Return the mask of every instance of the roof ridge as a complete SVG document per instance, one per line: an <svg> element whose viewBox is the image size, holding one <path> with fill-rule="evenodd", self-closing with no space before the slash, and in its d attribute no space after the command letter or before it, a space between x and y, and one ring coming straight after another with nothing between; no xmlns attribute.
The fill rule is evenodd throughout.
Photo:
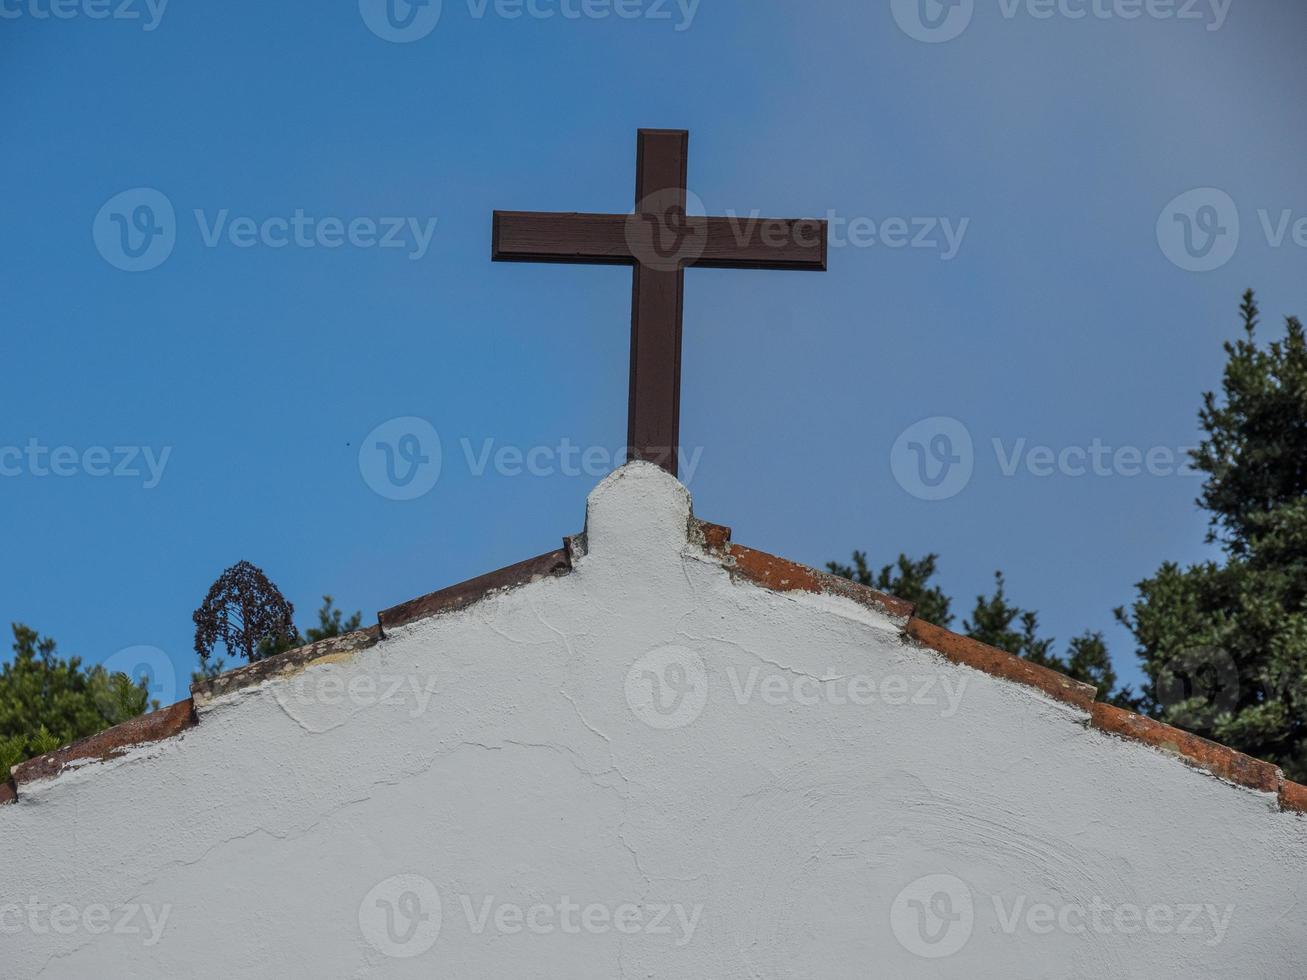
<svg viewBox="0 0 1307 980"><path fill-rule="evenodd" d="M197 720L192 699L188 698L170 706L135 717L110 728L76 741L69 745L15 765L10 772L14 794L25 784L54 777L80 762L105 761L122 755L132 747L170 738L195 725Z"/></svg>
<svg viewBox="0 0 1307 980"><path fill-rule="evenodd" d="M378 625L331 637L327 637L239 667L212 678L207 678L191 683L191 695L198 709L203 709L211 702L227 694L291 673L297 673L313 664L365 649L378 643L385 636Z"/></svg>
<svg viewBox="0 0 1307 980"><path fill-rule="evenodd" d="M904 637L957 663L1029 687L1087 713L1089 727L1124 740L1140 742L1179 759L1188 766L1242 787L1274 794L1282 811L1307 813L1307 786L1288 780L1278 766L1146 716L1097 700L1098 689L1064 674L917 617L914 604L853 581L732 543L730 528L700 521L701 537L709 551L727 563L737 575L776 592L799 591L840 595L904 620L901 624Z"/></svg>
<svg viewBox="0 0 1307 980"><path fill-rule="evenodd" d="M1287 780L1279 767L1167 724L1100 701L1094 687L990 645L917 618L914 604L845 578L733 543L730 528L690 517L689 541L723 564L731 576L779 593L798 592L839 596L886 615L899 627L904 641L943 656L950 661L1035 690L1086 714L1086 726L1109 736L1148 745L1194 768L1246 789L1275 794L1281 811L1307 813L1307 786ZM204 707L221 696L376 645L386 638L384 630L464 608L500 591L571 572L579 539L568 538L564 548L437 591L381 612L376 626L307 644L192 685L192 697L166 708L136 718L14 767L8 782L0 782L0 805L16 802L23 785L55 776L81 762L103 761L122 755L131 747L173 737L200 723Z"/></svg>

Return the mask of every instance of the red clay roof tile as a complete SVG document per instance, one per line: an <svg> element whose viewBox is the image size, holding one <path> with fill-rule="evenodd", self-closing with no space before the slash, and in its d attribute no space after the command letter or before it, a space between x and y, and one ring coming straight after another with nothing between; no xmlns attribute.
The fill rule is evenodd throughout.
<svg viewBox="0 0 1307 980"><path fill-rule="evenodd" d="M1094 687L914 617L912 604L832 575L730 542L730 528L694 520L690 537L709 555L721 561L733 577L778 592L799 591L843 596L899 620L904 637L955 662L1034 689L1089 713L1091 726L1113 735L1147 744L1174 755L1193 767L1254 790L1276 793L1283 810L1307 813L1307 787L1285 780L1277 767L1151 719L1096 701ZM293 650L194 685L195 696L210 698L260 682L301 664L344 650L364 649L384 639L384 630L468 606L493 593L572 570L571 545L561 549L407 602L380 613L378 626ZM133 746L176 736L198 722L193 699L127 722L62 749L14 767L12 782L0 784L0 805L14 802L23 784L57 775L76 762L113 758Z"/></svg>
<svg viewBox="0 0 1307 980"><path fill-rule="evenodd" d="M1092 726L1101 730L1120 737L1144 743L1179 757L1188 764L1234 783L1264 792L1278 793L1284 778L1277 767L1169 725L1108 704L1098 703L1093 706Z"/></svg>
<svg viewBox="0 0 1307 980"><path fill-rule="evenodd" d="M1094 687L971 638L961 635L914 617L908 622L905 631L908 636L920 644L941 654L953 662L966 665L995 676L1036 688L1050 697L1089 712L1094 704L1097 693Z"/></svg>
<svg viewBox="0 0 1307 980"><path fill-rule="evenodd" d="M176 735L195 724L195 717L192 700L188 699L171 706L136 718L52 752L13 766L12 775L16 788L21 789L25 784L55 776L77 762L109 759L123 754L133 746L162 740Z"/></svg>

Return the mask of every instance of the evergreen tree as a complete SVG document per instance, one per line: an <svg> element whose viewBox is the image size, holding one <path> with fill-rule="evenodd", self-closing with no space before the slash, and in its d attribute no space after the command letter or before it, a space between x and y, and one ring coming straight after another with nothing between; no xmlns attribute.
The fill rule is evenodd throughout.
<svg viewBox="0 0 1307 980"><path fill-rule="evenodd" d="M937 570L938 555L930 554L916 562L901 554L895 564L883 566L876 574L869 569L866 552L854 551L852 556L853 566L831 562L826 565L830 572L895 597L914 603L919 617L941 627L948 627L954 618L950 610L951 601L938 586L931 585L929 581Z"/></svg>
<svg viewBox="0 0 1307 980"><path fill-rule="evenodd" d="M0 668L0 781L7 779L10 767L28 758L47 752L159 707L150 701L146 678L135 681L120 673L109 674L102 666L84 668L79 657L64 659L57 656L56 642L21 624L12 624L14 659Z"/></svg>
<svg viewBox="0 0 1307 980"><path fill-rule="evenodd" d="M1118 618L1133 632L1148 683L1144 687L1145 709L1155 717L1275 763L1293 780L1307 780L1307 343L1301 322L1288 317L1285 338L1260 347L1255 336L1260 313L1252 291L1245 293L1241 310L1243 337L1224 346L1227 357L1221 397L1206 393L1199 418L1206 437L1193 455L1195 467L1207 475L1198 503L1211 514L1209 539L1221 545L1225 562L1210 561L1184 569L1170 562L1138 586L1138 597L1129 610L1117 610Z"/></svg>
<svg viewBox="0 0 1307 980"><path fill-rule="evenodd" d="M964 622L964 632L970 637L1015 654L1040 665L1062 673L1096 688L1101 700L1132 709L1140 707L1140 701L1130 688L1117 689L1117 679L1104 638L1101 633L1086 631L1070 641L1064 656L1053 653L1055 639L1039 637L1038 614L1011 604L1007 599L1005 578L1001 572L995 572L996 586L993 596L977 596L972 618Z"/></svg>
<svg viewBox="0 0 1307 980"><path fill-rule="evenodd" d="M963 624L963 634L1095 686L1101 699L1124 707L1137 708L1141 703L1129 688L1117 690L1117 676L1112 667L1106 643L1100 633L1087 632L1071 640L1064 657L1053 653L1054 639L1039 637L1038 615L1008 602L1004 575L997 571L995 592L991 596L977 595L972 615ZM901 554L894 564L884 566L875 573L870 569L865 552L854 551L851 566L833 562L826 566L833 573L914 603L918 617L941 627L949 627L954 619L951 598L930 581L937 571L938 556L931 554L917 561Z"/></svg>
<svg viewBox="0 0 1307 980"><path fill-rule="evenodd" d="M342 610L335 607L333 596L324 595L322 605L317 612L318 624L305 630L302 634L298 632L291 638L278 637L275 641L266 641L260 647L261 657L269 656L303 645L356 631L360 628L362 617L361 611L355 611L348 619L344 619Z"/></svg>

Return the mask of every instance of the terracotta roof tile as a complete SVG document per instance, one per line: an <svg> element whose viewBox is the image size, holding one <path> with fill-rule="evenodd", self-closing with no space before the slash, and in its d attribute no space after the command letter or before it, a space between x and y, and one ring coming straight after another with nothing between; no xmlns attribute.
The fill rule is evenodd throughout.
<svg viewBox="0 0 1307 980"><path fill-rule="evenodd" d="M939 653L951 661L1036 690L1088 713L1091 727L1122 738L1144 743L1176 756L1190 766L1248 788L1276 794L1283 810L1307 813L1307 787L1285 780L1277 767L1151 719L1095 701L1096 691L1089 685L914 617L912 604L841 578L730 542L730 528L695 520L691 526L691 541L726 568L732 577L777 592L801 592L842 596L897 620L906 640ZM54 776L77 763L114 758L136 745L173 737L202 721L196 710L217 697L320 662L364 649L384 640L384 630L472 605L493 593L571 571L574 548L584 547L583 542L569 539L564 548L404 603L381 613L377 626L292 650L193 685L193 698L128 722L13 768L13 781L0 784L0 805L15 802L24 784Z"/></svg>
<svg viewBox="0 0 1307 980"><path fill-rule="evenodd" d="M379 613L379 622L382 629L398 627L425 618L466 607L486 597L490 593L527 584L540 578L566 574L572 566L569 548L560 549L406 602Z"/></svg>
<svg viewBox="0 0 1307 980"><path fill-rule="evenodd" d="M950 631L915 617L908 622L905 632L912 640L941 654L953 662L966 665L993 675L1032 687L1055 699L1089 712L1094 704L1098 691L1092 686L1072 679L1062 674L971 638Z"/></svg>
<svg viewBox="0 0 1307 980"><path fill-rule="evenodd" d="M191 687L192 697L198 708L204 708L209 702L238 690L257 685L276 676L299 671L315 662L368 648L376 644L383 635L378 625L366 629L317 641L241 667L214 678L194 682Z"/></svg>
<svg viewBox="0 0 1307 980"><path fill-rule="evenodd" d="M1092 726L1101 730L1120 737L1145 743L1180 758L1188 764L1234 783L1264 792L1278 793L1284 777L1277 767L1166 724L1108 704L1098 703L1093 706Z"/></svg>
<svg viewBox="0 0 1307 980"><path fill-rule="evenodd" d="M730 530L721 526L701 522L698 537L706 552L721 559L734 575L774 591L800 591L844 594L889 613L909 616L903 627L905 637L958 663L1031 688L1088 713L1091 726L1120 737L1141 742L1178 757L1188 765L1250 789L1277 794L1282 809L1307 813L1307 788L1285 779L1278 767L1152 719L1096 701L1097 691L1093 686L912 616L913 605L843 579L831 584L833 576L730 542Z"/></svg>
<svg viewBox="0 0 1307 980"><path fill-rule="evenodd" d="M134 746L162 740L176 735L195 724L195 717L192 700L188 699L163 709L141 716L52 752L22 763L12 768L12 777L18 790L28 783L56 776L76 763L108 759L121 755Z"/></svg>
<svg viewBox="0 0 1307 980"><path fill-rule="evenodd" d="M841 596L900 620L907 620L914 612L913 604L841 577L817 570L731 542L731 528L706 522L698 522L699 538L708 553L724 559L734 576L746 579L771 590L781 592L800 591Z"/></svg>
<svg viewBox="0 0 1307 980"><path fill-rule="evenodd" d="M1307 814L1307 787L1286 779L1280 787L1279 796L1281 808L1287 811L1293 811Z"/></svg>

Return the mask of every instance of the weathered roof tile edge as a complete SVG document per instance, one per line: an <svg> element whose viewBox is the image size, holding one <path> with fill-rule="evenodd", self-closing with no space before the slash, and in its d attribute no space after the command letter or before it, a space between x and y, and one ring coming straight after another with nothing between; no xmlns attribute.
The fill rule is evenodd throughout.
<svg viewBox="0 0 1307 980"><path fill-rule="evenodd" d="M26 784L56 776L79 763L107 760L124 754L132 747L170 738L197 724L193 700L189 698L170 706L132 719L47 754L26 761L12 768L11 777L16 791Z"/></svg>
<svg viewBox="0 0 1307 980"><path fill-rule="evenodd" d="M501 569L409 601L379 613L379 628L395 628L440 614L464 608L496 592L524 585L542 578L565 574L572 569L573 544L570 538L563 548Z"/></svg>
<svg viewBox="0 0 1307 980"><path fill-rule="evenodd" d="M1282 811L1307 813L1307 787L1286 779L1280 768L1159 721L1098 701L1096 688L1001 650L917 618L913 605L854 582L731 543L731 529L701 522L697 537L708 551L723 561L737 576L774 591L819 592L847 597L901 620L905 640L943 655L949 660L1037 690L1086 713L1089 727L1111 736L1147 745L1192 767L1236 785L1275 796Z"/></svg>
<svg viewBox="0 0 1307 980"><path fill-rule="evenodd" d="M242 689L260 684L269 679L299 672L313 664L341 657L372 646L379 642L383 635L379 626L317 641L243 666L213 678L197 681L191 685L192 699L200 711L213 701Z"/></svg>
<svg viewBox="0 0 1307 980"><path fill-rule="evenodd" d="M1138 742L1175 757L1187 765L1241 787L1275 795L1281 810L1307 814L1307 787L1287 780L1279 768L1155 720L1097 701L1094 687L915 617L912 604L851 581L731 542L730 528L691 518L690 541L724 566L733 577L779 593L800 592L838 596L886 614L901 627L905 642L936 652L951 661L1033 689L1086 713L1088 726L1112 737ZM22 785L55 776L76 764L114 758L136 745L172 738L201 721L200 709L221 696L375 645L385 638L384 630L463 608L499 592L572 571L574 555L584 552L584 538L568 538L564 548L415 599L382 612L375 627L301 647L193 685L191 699L135 719L13 768L11 781L0 784L0 805L17 802Z"/></svg>

